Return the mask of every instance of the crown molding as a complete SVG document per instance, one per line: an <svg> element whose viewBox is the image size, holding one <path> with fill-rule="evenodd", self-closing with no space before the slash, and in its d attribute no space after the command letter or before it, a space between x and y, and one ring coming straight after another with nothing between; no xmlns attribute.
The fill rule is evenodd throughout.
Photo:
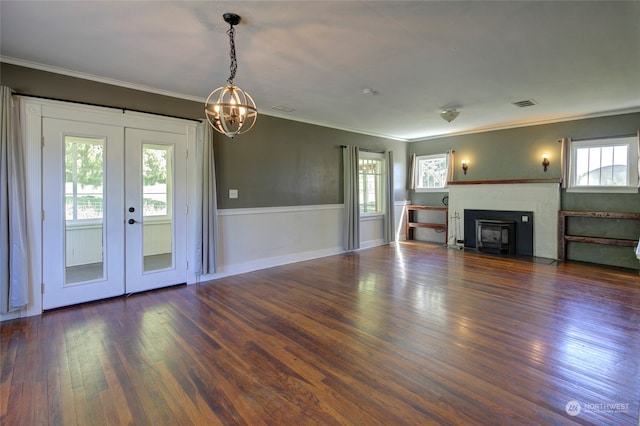
<svg viewBox="0 0 640 426"><path fill-rule="evenodd" d="M68 76L77 78L126 88L165 96L205 103L205 98L159 89L143 85L102 77L92 74L79 72L57 67L10 57L0 56L0 62L3 62L15 65Z"/></svg>
<svg viewBox="0 0 640 426"><path fill-rule="evenodd" d="M634 113L640 112L640 106L631 108L578 115L531 121L520 123L490 126L485 126L478 128L426 137L407 140L409 143L425 141L449 137L482 133L519 128L529 127L559 123L580 120L618 115Z"/></svg>

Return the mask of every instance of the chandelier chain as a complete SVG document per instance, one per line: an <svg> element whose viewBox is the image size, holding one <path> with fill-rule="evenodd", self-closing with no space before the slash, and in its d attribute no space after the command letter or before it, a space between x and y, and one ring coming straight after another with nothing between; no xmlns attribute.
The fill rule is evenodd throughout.
<svg viewBox="0 0 640 426"><path fill-rule="evenodd" d="M230 44L230 75L227 81L231 85L233 85L233 81L235 77L237 70L237 62L235 48L235 42L234 38L235 30L232 24L227 32L229 36Z"/></svg>

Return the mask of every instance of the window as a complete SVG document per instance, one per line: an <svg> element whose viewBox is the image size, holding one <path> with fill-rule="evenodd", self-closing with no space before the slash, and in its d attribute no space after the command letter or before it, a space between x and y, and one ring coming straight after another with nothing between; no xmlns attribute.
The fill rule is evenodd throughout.
<svg viewBox="0 0 640 426"><path fill-rule="evenodd" d="M65 215L67 221L100 221L103 216L103 197L104 181L103 161L104 143L103 139L69 136L65 136Z"/></svg>
<svg viewBox="0 0 640 426"><path fill-rule="evenodd" d="M146 219L151 216L156 217L171 217L171 191L172 175L171 177L172 150L172 146L149 144L144 144L143 149L143 214Z"/></svg>
<svg viewBox="0 0 640 426"><path fill-rule="evenodd" d="M446 191L447 182L449 174L448 166L449 164L449 154L445 153L443 154L416 156L415 172L414 176L415 180L415 191L420 192L437 191L441 192Z"/></svg>
<svg viewBox="0 0 640 426"><path fill-rule="evenodd" d="M384 176L384 156L379 154L360 152L358 177L359 187L359 205L361 214L383 214Z"/></svg>
<svg viewBox="0 0 640 426"><path fill-rule="evenodd" d="M636 137L619 137L617 138L595 139L576 141L571 141L570 154L570 162L569 191L600 192L637 192L638 176L637 164L638 158Z"/></svg>

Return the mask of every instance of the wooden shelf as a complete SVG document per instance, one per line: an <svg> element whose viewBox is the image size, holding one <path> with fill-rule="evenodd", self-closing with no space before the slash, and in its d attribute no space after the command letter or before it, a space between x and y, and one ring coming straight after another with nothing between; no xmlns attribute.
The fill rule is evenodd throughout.
<svg viewBox="0 0 640 426"><path fill-rule="evenodd" d="M447 226L443 224L425 223L412 222L407 225L411 228L428 228L440 230L446 230Z"/></svg>
<svg viewBox="0 0 640 426"><path fill-rule="evenodd" d="M561 183L561 179L557 178L540 178L536 179L516 179L494 180L480 180L458 181L449 181L447 185L475 185L484 184L482 185L491 184L524 184L547 183Z"/></svg>
<svg viewBox="0 0 640 426"><path fill-rule="evenodd" d="M597 237L575 236L565 235L565 242L571 242L569 241L606 245L628 247L635 247L639 243L635 240L623 239L617 239Z"/></svg>
<svg viewBox="0 0 640 426"><path fill-rule="evenodd" d="M640 220L640 213L618 212L584 211L560 211L558 225L558 259L563 261L566 257L566 246L568 242L575 242L614 246L625 247L635 247L639 242L635 239L610 238L587 236L567 235L567 217L598 218L628 220Z"/></svg>
<svg viewBox="0 0 640 426"><path fill-rule="evenodd" d="M413 230L416 228L426 228L444 231L445 235L445 244L447 239L448 221L448 208L445 206L435 206L413 205L407 205L406 208L407 215L406 220L405 236L406 240L413 240ZM415 221L415 211L445 211L445 223L433 223L419 222Z"/></svg>

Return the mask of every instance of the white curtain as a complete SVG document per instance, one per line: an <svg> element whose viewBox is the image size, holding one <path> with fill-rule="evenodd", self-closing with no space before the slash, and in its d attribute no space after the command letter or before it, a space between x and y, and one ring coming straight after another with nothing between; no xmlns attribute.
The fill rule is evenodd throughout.
<svg viewBox="0 0 640 426"><path fill-rule="evenodd" d="M447 157L448 161L447 168L447 181L444 186L449 187L448 183L453 181L454 171L454 150L449 150L448 153Z"/></svg>
<svg viewBox="0 0 640 426"><path fill-rule="evenodd" d="M358 169L359 157L359 148L356 146L343 146L344 202L344 213L343 244L345 250L350 251L358 249L360 245L360 226L359 203Z"/></svg>
<svg viewBox="0 0 640 426"><path fill-rule="evenodd" d="M12 95L12 89L2 85L1 90L2 101L0 115L0 293L0 312L4 313L25 308L29 302L27 237L26 230L26 184L22 137L19 121L19 108L18 101Z"/></svg>
<svg viewBox="0 0 640 426"><path fill-rule="evenodd" d="M570 138L565 137L560 140L561 144L561 160L560 158L561 166L561 180L562 178L561 187L563 188L567 188L569 183L569 151L571 142Z"/></svg>
<svg viewBox="0 0 640 426"><path fill-rule="evenodd" d="M196 221L197 225L196 248L196 256L197 264L195 270L197 276L216 272L218 259L217 240L218 235L217 218L217 202L213 138L213 131L207 122L202 122L197 129L197 141L196 154L198 159L197 164L197 183L200 188L196 202Z"/></svg>
<svg viewBox="0 0 640 426"><path fill-rule="evenodd" d="M394 202L394 187L393 172L394 170L393 155L392 151L387 151L385 155L386 167L386 194L384 224L384 240L386 244L395 241L395 226L394 211L395 207Z"/></svg>
<svg viewBox="0 0 640 426"><path fill-rule="evenodd" d="M408 175L407 188L411 190L416 188L415 187L415 177L416 169L415 171L416 163L416 155L417 154L413 153L410 158Z"/></svg>

